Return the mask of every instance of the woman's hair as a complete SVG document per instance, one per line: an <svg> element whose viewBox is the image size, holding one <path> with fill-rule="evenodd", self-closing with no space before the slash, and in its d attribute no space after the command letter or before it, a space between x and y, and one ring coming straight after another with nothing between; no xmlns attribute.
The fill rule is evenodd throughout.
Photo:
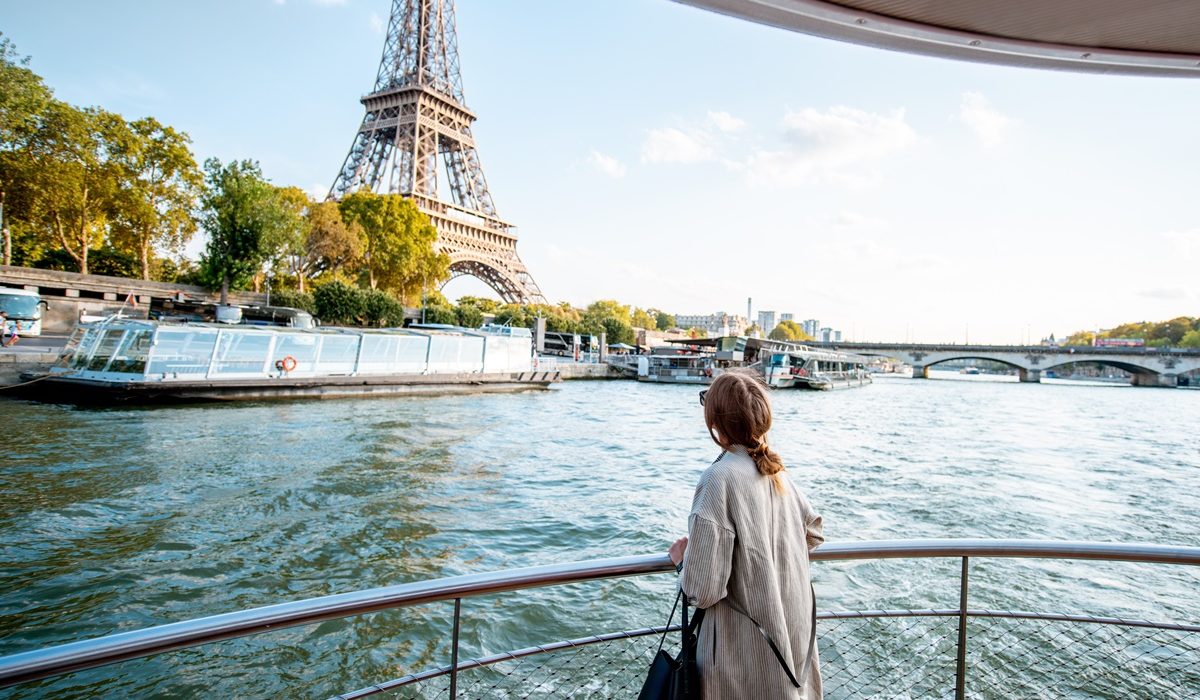
<svg viewBox="0 0 1200 700"><path fill-rule="evenodd" d="M785 468L782 458L767 445L767 434L772 424L772 412L765 384L752 370L735 369L723 371L711 384L704 398L705 421L713 440L725 450L737 444L744 446L761 474L771 477L777 491L782 493L783 485L779 475Z"/></svg>

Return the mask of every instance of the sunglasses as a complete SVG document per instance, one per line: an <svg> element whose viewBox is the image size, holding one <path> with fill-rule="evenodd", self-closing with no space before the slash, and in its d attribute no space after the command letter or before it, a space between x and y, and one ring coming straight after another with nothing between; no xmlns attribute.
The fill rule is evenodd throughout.
<svg viewBox="0 0 1200 700"><path fill-rule="evenodd" d="M705 406L705 398L708 390L701 390L699 393L699 402L701 406Z"/></svg>

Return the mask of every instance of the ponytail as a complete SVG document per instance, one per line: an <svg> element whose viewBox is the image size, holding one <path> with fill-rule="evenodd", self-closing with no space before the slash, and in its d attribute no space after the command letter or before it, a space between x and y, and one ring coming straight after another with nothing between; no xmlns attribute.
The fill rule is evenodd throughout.
<svg viewBox="0 0 1200 700"><path fill-rule="evenodd" d="M755 445L748 449L748 454L754 462L759 473L772 479L773 485L777 493L783 493L783 484L779 475L785 468L781 457L768 446L764 437L759 437Z"/></svg>
<svg viewBox="0 0 1200 700"><path fill-rule="evenodd" d="M706 423L713 441L727 449L735 445L744 446L760 474L771 478L776 492L781 494L785 491L781 475L785 468L781 457L768 446L766 437L772 422L770 402L765 385L759 376L745 369L723 371L710 385L704 402Z"/></svg>

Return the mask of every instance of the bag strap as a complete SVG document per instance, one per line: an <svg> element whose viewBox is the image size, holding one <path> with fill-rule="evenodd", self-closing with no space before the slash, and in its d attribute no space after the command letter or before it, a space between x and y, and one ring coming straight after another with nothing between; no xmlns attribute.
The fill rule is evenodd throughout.
<svg viewBox="0 0 1200 700"><path fill-rule="evenodd" d="M675 611L678 606L683 594L682 590L680 590L675 600L662 634L660 638L660 643L658 647L658 651L661 651L668 631L669 630L671 621L674 617ZM686 602L685 604L684 618L686 621Z"/></svg>
<svg viewBox="0 0 1200 700"><path fill-rule="evenodd" d="M746 612L727 599L726 601L730 608L750 620L767 642L776 659L782 667L792 685L797 688L801 688L809 670L815 649L816 633L816 604L815 591L810 582L810 589L812 593L812 615L809 645L799 681L777 646L770 636L756 620Z"/></svg>

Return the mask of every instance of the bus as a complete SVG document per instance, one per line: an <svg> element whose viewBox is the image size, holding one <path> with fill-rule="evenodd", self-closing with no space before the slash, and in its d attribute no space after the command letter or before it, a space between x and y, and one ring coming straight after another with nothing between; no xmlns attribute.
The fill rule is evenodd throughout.
<svg viewBox="0 0 1200 700"><path fill-rule="evenodd" d="M40 336L42 327L42 311L46 304L40 297L39 292L23 289L0 287L0 310L6 313L8 318L6 334L14 332L20 336Z"/></svg>

